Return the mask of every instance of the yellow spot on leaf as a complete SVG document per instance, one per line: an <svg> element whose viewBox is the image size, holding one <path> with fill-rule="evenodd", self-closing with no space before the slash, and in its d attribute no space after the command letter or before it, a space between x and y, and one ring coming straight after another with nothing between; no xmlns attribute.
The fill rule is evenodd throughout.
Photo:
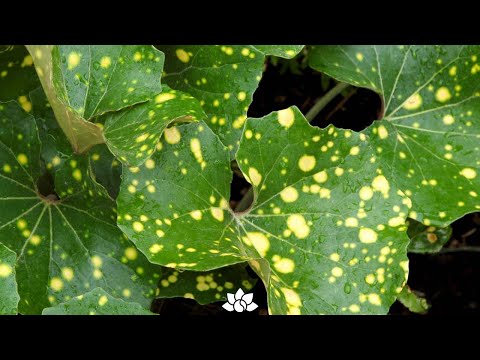
<svg viewBox="0 0 480 360"><path fill-rule="evenodd" d="M177 143L180 141L181 137L179 130L176 127L173 127L165 129L164 134L165 139L167 143L172 144L172 145Z"/></svg>
<svg viewBox="0 0 480 360"><path fill-rule="evenodd" d="M133 247L129 247L125 249L125 255L128 260L132 260L132 261L137 259L138 255L138 254L137 250Z"/></svg>
<svg viewBox="0 0 480 360"><path fill-rule="evenodd" d="M155 103L159 104L173 99L177 96L176 95L171 93L161 93L155 97Z"/></svg>
<svg viewBox="0 0 480 360"><path fill-rule="evenodd" d="M358 221L357 219L353 217L350 217L345 220L345 226L348 227L358 227Z"/></svg>
<svg viewBox="0 0 480 360"><path fill-rule="evenodd" d="M349 310L353 313L357 313L360 312L360 308L357 304L353 304L349 306Z"/></svg>
<svg viewBox="0 0 480 360"><path fill-rule="evenodd" d="M58 292L62 290L64 285L62 280L61 279L57 277L53 277L50 281L50 287L51 287L53 291Z"/></svg>
<svg viewBox="0 0 480 360"><path fill-rule="evenodd" d="M11 266L7 264L1 263L0 264L0 278L6 278L10 276L12 274L13 270Z"/></svg>
<svg viewBox="0 0 480 360"><path fill-rule="evenodd" d="M82 174L80 170L79 169L75 169L72 173L73 178L78 181L81 181L82 179Z"/></svg>
<svg viewBox="0 0 480 360"><path fill-rule="evenodd" d="M152 159L147 159L145 163L145 167L148 169L154 169L155 167L155 161Z"/></svg>
<svg viewBox="0 0 480 360"><path fill-rule="evenodd" d="M157 254L159 252L163 249L163 245L155 244L154 244L149 248L149 252L153 254Z"/></svg>
<svg viewBox="0 0 480 360"><path fill-rule="evenodd" d="M360 148L357 146L355 146L351 148L349 153L354 156L359 154Z"/></svg>
<svg viewBox="0 0 480 360"><path fill-rule="evenodd" d="M190 57L188 53L185 50L181 49L177 49L176 51L176 55L179 60L184 63L188 63L190 61Z"/></svg>
<svg viewBox="0 0 480 360"><path fill-rule="evenodd" d="M64 267L62 270L62 276L65 280L70 281L74 278L74 272L72 268L68 267Z"/></svg>
<svg viewBox="0 0 480 360"><path fill-rule="evenodd" d="M310 155L304 155L299 159L298 163L299 169L305 172L311 171L315 167L316 161L315 157Z"/></svg>
<svg viewBox="0 0 480 360"><path fill-rule="evenodd" d="M134 231L138 232L142 232L144 229L144 225L140 222L136 221L133 223L133 227Z"/></svg>
<svg viewBox="0 0 480 360"><path fill-rule="evenodd" d="M405 224L405 218L400 216L398 217L396 217L389 219L388 224L391 227L397 227Z"/></svg>
<svg viewBox="0 0 480 360"><path fill-rule="evenodd" d="M195 157L197 161L201 166L202 170L206 165L206 163L204 161L202 153L201 144L199 140L200 139L194 138L190 140L190 148Z"/></svg>
<svg viewBox="0 0 480 360"><path fill-rule="evenodd" d="M296 315L300 314L300 308L302 304L300 297L297 292L296 292L292 289L291 289L283 287L279 290L281 290L285 297L288 309L288 314L296 314Z"/></svg>
<svg viewBox="0 0 480 360"><path fill-rule="evenodd" d="M372 305L381 306L381 300L378 294L374 293L370 293L372 294L368 294L367 297L368 300Z"/></svg>
<svg viewBox="0 0 480 360"><path fill-rule="evenodd" d="M138 136L138 137L134 140L138 143L142 142L148 139L149 135L149 133L145 133L143 134Z"/></svg>
<svg viewBox="0 0 480 360"><path fill-rule="evenodd" d="M316 173L313 177L315 181L319 183L323 183L327 181L328 180L328 176L325 170L320 172Z"/></svg>
<svg viewBox="0 0 480 360"><path fill-rule="evenodd" d="M332 275L336 277L341 277L343 274L343 269L339 267L334 267L331 271Z"/></svg>
<svg viewBox="0 0 480 360"><path fill-rule="evenodd" d="M382 175L378 175L380 176L375 177L372 183L372 186L375 191L377 191L381 192L384 196L388 196L390 190L390 186L388 180Z"/></svg>
<svg viewBox="0 0 480 360"><path fill-rule="evenodd" d="M281 191L280 195L283 201L287 203L295 202L298 198L298 191L294 188L290 186L286 188Z"/></svg>
<svg viewBox="0 0 480 360"><path fill-rule="evenodd" d="M190 216L194 219L198 221L202 219L202 212L199 210L195 210L191 212L190 211Z"/></svg>
<svg viewBox="0 0 480 360"><path fill-rule="evenodd" d="M40 236L35 234L31 236L30 241L31 244L36 246L40 244L41 243L41 239Z"/></svg>
<svg viewBox="0 0 480 360"><path fill-rule="evenodd" d="M451 94L448 88L443 86L444 87L441 87L436 91L435 96L436 100L443 103L446 102L451 99Z"/></svg>
<svg viewBox="0 0 480 360"><path fill-rule="evenodd" d="M452 125L455 121L454 117L451 115L445 115L443 118L443 123L446 125Z"/></svg>
<svg viewBox="0 0 480 360"><path fill-rule="evenodd" d="M360 199L365 201L370 200L373 196L373 192L372 188L368 186L365 186L360 189L359 194Z"/></svg>
<svg viewBox="0 0 480 360"><path fill-rule="evenodd" d="M269 240L263 233L259 232L248 232L247 234L247 238L243 237L243 240L247 242L249 241L253 245L260 255L261 257L265 257L268 250L269 250L270 246L270 242Z"/></svg>
<svg viewBox="0 0 480 360"><path fill-rule="evenodd" d="M295 118L294 111L290 108L289 108L278 111L278 122L283 126L288 129L289 128L293 125Z"/></svg>
<svg viewBox="0 0 480 360"><path fill-rule="evenodd" d="M359 238L362 243L370 244L371 243L375 243L377 240L377 233L373 230L369 228L361 228L359 231Z"/></svg>
<svg viewBox="0 0 480 360"><path fill-rule="evenodd" d="M291 273L294 271L295 265L294 261L290 259L286 258L284 258L276 262L274 262L274 268L279 272L284 274Z"/></svg>
<svg viewBox="0 0 480 360"><path fill-rule="evenodd" d="M337 253L332 253L329 258L333 261L338 262L340 259L340 255Z"/></svg>
<svg viewBox="0 0 480 360"><path fill-rule="evenodd" d="M107 69L110 67L111 63L111 58L107 56L105 56L101 58L100 64L102 68Z"/></svg>
<svg viewBox="0 0 480 360"><path fill-rule="evenodd" d="M388 132L386 128L384 127L386 126L380 125L378 128L378 135L380 138L381 139L386 139L388 136Z"/></svg>
<svg viewBox="0 0 480 360"><path fill-rule="evenodd" d="M91 259L93 266L94 264L94 267L98 268L102 266L103 261L102 260L98 255L94 255L94 257L93 255Z"/></svg>
<svg viewBox="0 0 480 360"><path fill-rule="evenodd" d="M69 55L67 60L68 64L68 70L72 70L78 66L80 62L80 55L76 52L71 52Z"/></svg>
<svg viewBox="0 0 480 360"><path fill-rule="evenodd" d="M419 108L422 104L422 100L421 96L417 93L409 97L403 106L406 110L415 110Z"/></svg>
<svg viewBox="0 0 480 360"><path fill-rule="evenodd" d="M262 179L262 178L261 174L255 169L256 168L250 167L248 171L248 175L250 180L253 185L258 186L260 183Z"/></svg>
<svg viewBox="0 0 480 360"><path fill-rule="evenodd" d="M137 51L134 55L133 59L135 59L133 60L137 62L140 61L142 59L142 55L141 53Z"/></svg>
<svg viewBox="0 0 480 360"><path fill-rule="evenodd" d="M106 295L102 295L99 299L98 303L100 306L104 306L108 301L108 299Z"/></svg>
<svg viewBox="0 0 480 360"><path fill-rule="evenodd" d="M220 208L214 207L209 209L213 217L217 220L221 222L225 221L224 220L224 211Z"/></svg>
<svg viewBox="0 0 480 360"><path fill-rule="evenodd" d="M297 238L302 239L306 238L309 234L310 233L310 229L305 219L302 215L298 214L293 214L295 215L290 215L287 220L287 225L290 230L294 233Z"/></svg>
<svg viewBox="0 0 480 360"><path fill-rule="evenodd" d="M477 175L476 171L474 169L470 168L465 168L460 171L460 175L461 175L470 180L474 179Z"/></svg>
<svg viewBox="0 0 480 360"><path fill-rule="evenodd" d="M19 219L17 222L17 228L20 230L22 230L26 228L27 226L27 222L23 219Z"/></svg>

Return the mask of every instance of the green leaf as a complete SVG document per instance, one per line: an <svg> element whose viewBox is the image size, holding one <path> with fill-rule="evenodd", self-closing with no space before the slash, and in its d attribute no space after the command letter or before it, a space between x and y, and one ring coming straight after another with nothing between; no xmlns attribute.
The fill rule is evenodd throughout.
<svg viewBox="0 0 480 360"><path fill-rule="evenodd" d="M161 135L166 127L173 121L194 121L207 118L198 101L189 95L178 91L169 89L167 86L163 86L163 92L157 95L153 100L121 111L109 113L97 120L104 123L104 135L108 146L113 153L122 161L134 166L142 164L153 153Z"/></svg>
<svg viewBox="0 0 480 360"><path fill-rule="evenodd" d="M384 108L384 117L362 132L370 136L371 145L375 148L378 160L385 168L385 176L395 182L414 202L409 216L425 224L443 227L467 213L480 209L478 190L480 186L478 147L480 136L480 123L474 119L480 111L479 83L480 79L480 46L445 46L315 46L310 52L310 66L339 80L374 90L382 97Z"/></svg>
<svg viewBox="0 0 480 360"><path fill-rule="evenodd" d="M36 60L40 74L46 73L45 68L52 69L49 73L53 78L52 83L42 82L60 124L74 148L75 152L84 152L96 144L105 142L116 157L131 165L138 165L144 162L153 152L161 134L170 122L181 119L187 121L202 119L206 117L198 101L189 95L165 87L163 93L160 78L163 68L164 54L151 46L141 45L111 46L66 46L62 45L47 48L35 47L31 48L32 53L40 52L40 59ZM51 55L45 53L51 50ZM50 59L44 60L49 55Z"/></svg>
<svg viewBox="0 0 480 360"><path fill-rule="evenodd" d="M407 233L410 238L410 242L408 250L409 252L418 253L435 253L441 250L444 245L450 240L452 234L452 230L451 226L443 227L443 228L432 226L426 226L410 218L408 222L409 227Z"/></svg>
<svg viewBox="0 0 480 360"><path fill-rule="evenodd" d="M15 276L15 268L16 254L5 246L0 243L0 315L16 315L18 312L18 306L19 298Z"/></svg>
<svg viewBox="0 0 480 360"><path fill-rule="evenodd" d="M125 301L121 299L115 298L100 288L96 288L82 295L77 296L70 300L52 307L44 309L42 313L44 315L154 315L154 314L146 310L139 304Z"/></svg>
<svg viewBox="0 0 480 360"><path fill-rule="evenodd" d="M250 211L236 214L228 207L229 190L232 174L230 169L228 151L207 127L200 123L177 126L164 134L161 150L151 157L154 166L125 169L118 201L118 225L152 262L172 267L194 270L208 270L249 259L251 265L266 284L270 311L274 314L309 314L386 313L405 283L408 270L406 226L404 222L411 202L383 174L383 170L370 148L367 136L331 127L323 130L311 127L297 108L293 107L264 117L247 121L237 154L237 160L242 171L255 190L255 200ZM167 140L173 135L180 140L173 144Z"/></svg>
<svg viewBox="0 0 480 360"><path fill-rule="evenodd" d="M157 298L166 298L181 297L194 299L201 304L208 304L217 301L225 301L227 292L235 293L238 288L243 288L247 292L255 285L256 279L251 278L246 270L245 264L239 264L206 272L188 271L179 272L178 270L170 269L165 272L162 276L157 293Z"/></svg>
<svg viewBox="0 0 480 360"><path fill-rule="evenodd" d="M52 109L59 124L72 146L75 152L81 153L93 146L104 142L101 129L93 123L86 121L79 115L67 107L62 103L57 95L53 82L52 67L52 53L53 45L27 45L27 48L33 58L36 70L41 83Z"/></svg>
<svg viewBox="0 0 480 360"><path fill-rule="evenodd" d="M28 98L28 92L40 86L38 78L35 74L35 70L33 66L33 60L23 45L2 45L0 48L0 101L17 100L22 106L25 111L29 112L31 109L31 104Z"/></svg>
<svg viewBox="0 0 480 360"><path fill-rule="evenodd" d="M46 166L47 171L53 176L57 169L67 160L73 155L73 151L72 147L55 118L54 114L43 89L41 87L29 93L32 105L32 110L31 114L35 117L41 143L41 158Z"/></svg>
<svg viewBox="0 0 480 360"><path fill-rule="evenodd" d="M230 196L230 184L232 176L228 149L219 141L217 136L202 122L168 128L161 139L161 150L154 153L151 158L140 167L128 168L124 166L120 191L117 201L119 215L118 225L146 256L151 262L172 267L197 270L208 270L236 263L243 262L247 259L238 252L238 246L241 246L234 221L228 207L228 200ZM205 241L206 237L213 241Z"/></svg>
<svg viewBox="0 0 480 360"><path fill-rule="evenodd" d="M118 195L121 180L120 177L122 173L122 166L121 164L110 151L106 145L101 144L91 148L88 154L90 158L90 164L95 180L105 188L114 200Z"/></svg>
<svg viewBox="0 0 480 360"><path fill-rule="evenodd" d="M428 312L429 306L426 299L421 297L415 293L410 289L407 284L402 290L402 291L398 296L398 300L408 309L412 312L420 314L424 314Z"/></svg>
<svg viewBox="0 0 480 360"><path fill-rule="evenodd" d="M0 104L0 201L5 204L0 216L0 240L17 254L16 273L20 298L19 313L40 313L45 307L66 301L95 287L102 287L113 296L136 302L148 308L161 273L161 268L150 264L122 234L115 224L115 204L103 188L91 179L87 157L73 156L61 164L55 173L55 193L48 196L40 195L37 188L37 180L40 174L40 143L34 118L25 113L15 102Z"/></svg>
<svg viewBox="0 0 480 360"><path fill-rule="evenodd" d="M261 78L266 53L291 57L300 51L303 46L296 45L282 46L261 46L241 45L216 46L206 45L158 45L156 46L166 54L165 73L163 79L171 88L187 92L199 100L208 116L207 123L229 149L231 158L233 159L240 139L248 108Z"/></svg>
<svg viewBox="0 0 480 360"><path fill-rule="evenodd" d="M290 59L294 57L303 49L304 45L254 45L252 46L266 55L272 55L288 59Z"/></svg>
<svg viewBox="0 0 480 360"><path fill-rule="evenodd" d="M62 102L86 120L110 111L116 111L132 105L152 99L153 95L161 92L160 76L163 69L164 54L149 45L61 45L53 47L52 51L53 83L56 91Z"/></svg>

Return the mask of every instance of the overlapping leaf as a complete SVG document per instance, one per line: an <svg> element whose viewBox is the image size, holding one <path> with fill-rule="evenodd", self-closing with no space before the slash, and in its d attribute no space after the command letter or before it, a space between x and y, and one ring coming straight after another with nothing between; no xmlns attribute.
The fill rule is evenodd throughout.
<svg viewBox="0 0 480 360"><path fill-rule="evenodd" d="M385 175L413 199L413 207L409 216L428 225L445 226L466 213L480 209L480 198L478 192L480 184L478 152L480 139L480 124L476 119L480 112L480 46L316 46L311 50L310 65L339 80L376 91L382 98L384 106L384 118L363 131L370 136L371 143L376 149L376 155L385 168Z"/></svg>
<svg viewBox="0 0 480 360"><path fill-rule="evenodd" d="M0 45L0 101L16 100L21 104L25 111L29 112L31 109L31 104L28 97L28 93L40 85L33 66L33 60L23 45Z"/></svg>
<svg viewBox="0 0 480 360"><path fill-rule="evenodd" d="M5 246L0 243L0 315L13 315L18 313L18 307L19 297L17 289L17 285L15 275L15 270L16 254Z"/></svg>
<svg viewBox="0 0 480 360"><path fill-rule="evenodd" d="M247 259L238 251L241 244L236 229L235 220L229 209L230 185L232 176L228 149L220 142L216 136L203 122L168 128L161 139L161 151L156 152L143 166L131 168L124 167L120 192L117 202L119 212L118 225L152 262L174 268L178 267L195 270L208 270L235 263L243 262Z"/></svg>
<svg viewBox="0 0 480 360"><path fill-rule="evenodd" d="M15 103L0 104L0 200L5 204L0 216L0 240L17 254L16 273L20 298L19 309L20 313L40 313L43 308L69 299L96 287L101 287L114 296L137 302L148 307L161 272L161 268L151 265L122 234L115 225L114 203L102 188L89 177L88 158L73 156L61 164L55 174L55 190L61 201L53 194L46 197L38 193L37 183L40 173L40 143L34 119L28 115Z"/></svg>
<svg viewBox="0 0 480 360"><path fill-rule="evenodd" d="M53 83L58 96L63 103L87 120L110 111L116 111L132 105L152 99L153 95L161 92L161 86L159 77L163 69L164 57L163 53L148 45L105 45L101 46L89 45L61 45L53 47L52 53L52 69Z"/></svg>
<svg viewBox="0 0 480 360"><path fill-rule="evenodd" d="M418 253L435 253L441 250L444 245L450 240L452 234L452 230L451 226L442 227L426 226L419 222L411 219L407 220L409 225L407 233L410 238L410 242L408 250L409 252Z"/></svg>
<svg viewBox="0 0 480 360"><path fill-rule="evenodd" d="M31 46L30 50L36 59L36 66L47 94L59 123L77 152L84 152L96 144L106 142L111 151L122 161L134 165L142 164L153 152L159 137L169 123L180 118L188 121L202 119L206 117L197 100L186 94L167 88L162 89L160 79L163 67L164 54L151 46L140 45L116 46L67 46L35 47ZM44 73L48 73L49 77L42 79Z"/></svg>
<svg viewBox="0 0 480 360"><path fill-rule="evenodd" d="M189 95L163 86L163 92L155 96L154 100L116 112L108 113L97 120L104 123L104 135L108 146L113 153L123 162L133 165L138 165L143 163L153 153L161 135L167 126L173 121L195 121L207 118L198 101Z"/></svg>
<svg viewBox="0 0 480 360"><path fill-rule="evenodd" d="M84 152L93 146L104 142L101 129L93 123L86 121L74 111L65 106L58 97L53 83L52 66L52 53L53 45L26 45L33 59L38 76L57 120L62 129L76 152Z"/></svg>
<svg viewBox="0 0 480 360"><path fill-rule="evenodd" d="M89 151L90 163L95 180L105 188L114 200L118 195L120 185L122 170L121 164L109 150L106 145L101 144L94 147Z"/></svg>
<svg viewBox="0 0 480 360"><path fill-rule="evenodd" d="M191 45L187 46L179 45L158 45L157 47L166 54L165 73L163 80L173 88L187 92L199 100L208 116L207 123L229 149L231 158L234 157L246 118L247 111L260 80L264 64L265 54L272 54L290 58L296 55L303 47L299 45L283 45L261 46L244 45L212 46Z"/></svg>
<svg viewBox="0 0 480 360"><path fill-rule="evenodd" d="M82 295L77 296L70 300L52 307L44 309L42 313L44 315L155 315L138 304L125 301L121 299L115 298L100 288L96 288Z"/></svg>
<svg viewBox="0 0 480 360"><path fill-rule="evenodd" d="M236 215L228 207L230 176L228 152L210 130L201 123L178 126L165 133L161 151L152 156L150 165L125 171L118 202L120 227L153 262L169 266L194 270L214 268L248 259L265 283L268 290L270 313L297 313L386 313L405 282L408 269L406 253L407 242L405 220L411 202L383 175L383 171L369 145L367 136L329 127L324 130L312 128L296 108L289 108L261 119L249 119L246 125L237 155L237 160L242 171L255 188L255 199L252 210ZM173 133L178 142L173 143L168 139Z"/></svg>
<svg viewBox="0 0 480 360"><path fill-rule="evenodd" d="M289 59L295 56L303 49L304 45L253 45L253 47L262 52L266 55L272 55Z"/></svg>
<svg viewBox="0 0 480 360"><path fill-rule="evenodd" d="M412 312L420 314L424 314L429 310L429 305L426 299L418 295L410 289L410 288L407 284L402 290L402 292L398 294L398 300L407 308Z"/></svg>
<svg viewBox="0 0 480 360"><path fill-rule="evenodd" d="M239 264L205 272L191 271L178 272L180 271L172 269L163 272L157 293L158 297L163 298L183 297L194 299L201 304L207 304L216 301L226 300L228 291L232 293L241 287L247 291L253 288L256 280L250 277L247 271L245 264Z"/></svg>

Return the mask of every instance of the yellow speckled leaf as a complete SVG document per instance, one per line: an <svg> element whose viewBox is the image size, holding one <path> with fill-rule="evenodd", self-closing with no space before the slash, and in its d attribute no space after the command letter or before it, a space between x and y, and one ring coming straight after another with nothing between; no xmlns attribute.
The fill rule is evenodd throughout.
<svg viewBox="0 0 480 360"><path fill-rule="evenodd" d="M220 138L230 151L230 157L234 157L246 118L247 111L262 75L265 57L265 53L290 58L296 55L303 47L302 45L224 45L220 46L206 45L158 45L156 46L166 54L165 73L162 80L173 88L187 92L199 100L208 116L207 124Z"/></svg>
<svg viewBox="0 0 480 360"><path fill-rule="evenodd" d="M406 225L405 221L411 201L386 179L366 136L330 126L323 130L311 127L297 108L292 107L259 119L247 119L237 156L240 168L255 189L255 203L246 212L236 214L228 207L229 189L231 178L228 151L203 123L178 126L163 134L162 150L152 156L152 166L125 169L118 201L119 226L152 262L172 267L193 270L205 270L232 264L247 259L266 284L270 312L274 314L321 314L386 313L405 283L408 270Z"/></svg>
<svg viewBox="0 0 480 360"><path fill-rule="evenodd" d="M180 273L178 270L172 269L167 270L162 274L157 293L157 298L166 298L181 297L194 299L201 304L207 304L216 301L227 300L227 292L234 292L239 288L243 288L247 292L255 285L256 279L251 278L246 269L246 264L237 264L210 271L201 272L195 271L184 271Z"/></svg>
<svg viewBox="0 0 480 360"><path fill-rule="evenodd" d="M0 182L0 238L2 243L15 252L17 257L15 268L20 298L19 313L38 314L45 307L66 301L95 287L102 287L110 294L148 307L153 297L162 269L149 263L115 225L116 216L114 210L115 204L103 188L91 179L87 157L71 156L55 168L55 192L47 196L39 194L38 183L41 174L40 143L35 119L14 102L0 103Z"/></svg>
<svg viewBox="0 0 480 360"><path fill-rule="evenodd" d="M19 297L17 289L17 285L15 275L15 270L16 254L5 246L0 243L0 315L16 315L18 312L18 307Z"/></svg>
<svg viewBox="0 0 480 360"><path fill-rule="evenodd" d="M91 291L75 297L70 300L52 307L44 309L42 313L44 315L155 315L137 303L127 302L121 299L115 298L110 295L101 288L96 288Z"/></svg>
<svg viewBox="0 0 480 360"><path fill-rule="evenodd" d="M399 186L412 200L413 206L409 216L427 225L445 226L467 213L480 210L479 190L480 186L480 162L478 157L480 138L480 123L478 119L480 112L480 46L397 46L316 46L311 50L310 59L311 66L339 80L376 91L382 97L384 108L383 118L375 122L362 132L369 135L379 161L385 168L385 175Z"/></svg>

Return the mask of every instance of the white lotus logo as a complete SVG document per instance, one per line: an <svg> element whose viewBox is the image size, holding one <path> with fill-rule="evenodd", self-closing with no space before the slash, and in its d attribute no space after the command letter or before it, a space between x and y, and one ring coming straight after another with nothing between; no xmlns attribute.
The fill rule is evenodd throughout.
<svg viewBox="0 0 480 360"><path fill-rule="evenodd" d="M230 312L234 311L239 312L247 311L250 312L256 309L259 306L253 302L253 293L245 294L243 290L240 287L235 294L227 293L227 300L229 301L221 306L226 310Z"/></svg>

